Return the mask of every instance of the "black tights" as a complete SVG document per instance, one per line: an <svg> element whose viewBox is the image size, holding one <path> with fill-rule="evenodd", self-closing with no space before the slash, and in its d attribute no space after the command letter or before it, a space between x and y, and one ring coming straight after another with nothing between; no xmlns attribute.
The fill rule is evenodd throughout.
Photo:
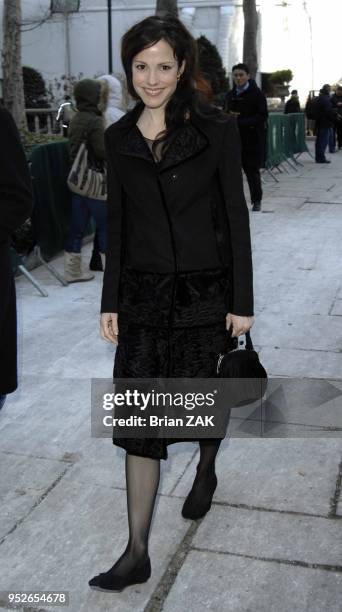
<svg viewBox="0 0 342 612"><path fill-rule="evenodd" d="M126 472L127 504L129 531L129 538L127 546L124 552L108 573L122 576L144 562L148 556L148 541L153 512L160 479L160 460L138 456L126 453ZM215 473L215 461L221 439L202 439L200 443L200 460L197 467L197 472L194 484L200 495L205 495L208 483Z"/></svg>

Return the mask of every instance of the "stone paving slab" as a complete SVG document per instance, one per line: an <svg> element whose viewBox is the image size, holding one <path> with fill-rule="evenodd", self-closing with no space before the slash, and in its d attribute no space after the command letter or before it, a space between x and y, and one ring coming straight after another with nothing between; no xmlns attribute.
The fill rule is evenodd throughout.
<svg viewBox="0 0 342 612"><path fill-rule="evenodd" d="M288 349L267 347L262 347L259 356L269 375L316 378L332 378L341 376L341 352L336 352Z"/></svg>
<svg viewBox="0 0 342 612"><path fill-rule="evenodd" d="M31 457L2 452L0 454L1 472L3 476L0 482L0 494L2 509L1 513L0 536L0 540L14 528L14 526L26 516L38 502L41 497L45 494L52 484L60 478L69 467L65 462L42 458L38 459Z"/></svg>
<svg viewBox="0 0 342 612"><path fill-rule="evenodd" d="M291 511L327 516L330 510L330 503L335 491L337 475L342 452L342 440L326 439L236 439L224 439L217 458L216 471L218 478L218 485L214 495L214 501L230 504L243 504L254 507ZM186 496L192 485L198 458L196 457L174 491L174 495Z"/></svg>
<svg viewBox="0 0 342 612"><path fill-rule="evenodd" d="M1 446L2 450L43 456L47 458L62 458L64 453L69 450L68 441L73 440L78 429L86 421L90 433L90 380L68 379L58 379L46 389L42 393L23 417L19 414L14 423L5 416L1 431L2 439Z"/></svg>
<svg viewBox="0 0 342 612"><path fill-rule="evenodd" d="M63 312L50 318L49 317L42 319L39 323L39 336L35 339L36 331L34 327L30 330L26 330L27 337L25 343L20 348L20 355L19 367L26 375L31 374L38 374L42 369L42 364L44 364L44 370L48 367L58 358L63 357L70 348L85 338L90 336L92 329L98 326L92 314L85 312L80 316L79 307L76 305L74 309L70 309L67 314ZM72 304L68 304L68 310Z"/></svg>
<svg viewBox="0 0 342 612"><path fill-rule="evenodd" d="M85 337L78 342L72 344L66 355L65 354L52 363L47 365L46 372L47 375L54 375L55 377L72 378L76 379L107 378L111 380L113 376L113 372L115 349L113 345L102 340L99 334L99 327L96 321L96 324Z"/></svg>
<svg viewBox="0 0 342 612"><path fill-rule="evenodd" d="M342 316L342 299L337 299L335 302L333 307L330 313L331 316Z"/></svg>
<svg viewBox="0 0 342 612"><path fill-rule="evenodd" d="M289 317L291 323L298 315L304 312L308 315L322 315L331 316L335 314L335 307L336 295L339 289L339 279L336 278L330 281L330 277L323 278L321 291L317 295L317 277L322 277L322 272L317 270L304 269L300 270L297 269L298 279L284 275L280 282L278 276L273 272L268 272L266 266L261 265L262 269L257 274L255 280L255 287L258 292L255 300L256 318L253 331L258 325L258 318L260 313L267 313L268 316L272 315L277 315ZM278 301L274 301L270 296L276 292ZM277 318L272 324L277 325Z"/></svg>
<svg viewBox="0 0 342 612"><path fill-rule="evenodd" d="M298 561L311 564L322 564L330 566L341 566L342 571L342 538L341 521L334 519L300 516L264 511L255 511L215 506L208 514L202 522L192 542L192 546L218 552L225 552L276 560Z"/></svg>
<svg viewBox="0 0 342 612"><path fill-rule="evenodd" d="M323 194L319 196L318 191L312 195L309 195L307 199L307 205L303 205L303 209L309 209L309 204L312 203L313 205L317 204L317 205L321 204L325 206L325 210L328 208L335 209L342 204L342 197L340 192L329 192L329 194Z"/></svg>
<svg viewBox="0 0 342 612"><path fill-rule="evenodd" d="M163 612L174 612L179 609L180 601L182 609L192 612L204 612L208 610L220 612L321 612L325 610L332 612L341 612L342 582L342 574L321 570L317 570L271 562L202 551L191 551L180 571L163 607Z"/></svg>
<svg viewBox="0 0 342 612"><path fill-rule="evenodd" d="M263 331L264 340L262 345L272 348L277 346L282 349L300 349L318 351L325 351L336 352L341 351L340 358L340 372L342 372L342 328L341 321L337 318L331 317L324 315L319 316L302 314L297 313L295 318L286 312L281 314L277 315L277 325L275 325L273 320L266 313L261 312L258 317L258 325ZM322 332L323 327L325 331L324 335Z"/></svg>
<svg viewBox="0 0 342 612"><path fill-rule="evenodd" d="M20 383L17 390L13 393L8 395L1 411L0 426L0 430L7 422L12 420L14 421L19 418L25 418L32 415L32 409L42 396L47 397L51 387L55 382L52 377L48 377L44 375L27 375L20 374Z"/></svg>
<svg viewBox="0 0 342 612"><path fill-rule="evenodd" d="M147 583L130 588L121 593L111 594L92 591L88 586L88 580L95 574L107 570L126 548L128 530L125 492L91 484L86 485L71 479L62 480L25 521L1 546L2 569L0 579L0 590L18 589L23 590L69 590L71 602L67 612L116 611L143 611L166 566L190 525L180 516L181 500L158 496L150 541L150 552L152 563L152 577Z"/></svg>

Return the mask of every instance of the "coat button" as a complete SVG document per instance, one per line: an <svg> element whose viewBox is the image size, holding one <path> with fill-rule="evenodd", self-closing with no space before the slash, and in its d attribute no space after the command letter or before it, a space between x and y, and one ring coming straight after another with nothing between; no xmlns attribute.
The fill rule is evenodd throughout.
<svg viewBox="0 0 342 612"><path fill-rule="evenodd" d="M177 180L178 176L175 172L174 174L171 175L172 180Z"/></svg>

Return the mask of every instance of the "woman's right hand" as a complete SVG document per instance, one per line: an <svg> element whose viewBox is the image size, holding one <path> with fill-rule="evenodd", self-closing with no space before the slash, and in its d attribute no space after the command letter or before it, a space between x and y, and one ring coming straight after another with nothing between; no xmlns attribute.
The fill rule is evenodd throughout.
<svg viewBox="0 0 342 612"><path fill-rule="evenodd" d="M100 320L100 334L103 339L111 342L117 345L118 341L118 332L119 334L118 325L118 313L102 313Z"/></svg>

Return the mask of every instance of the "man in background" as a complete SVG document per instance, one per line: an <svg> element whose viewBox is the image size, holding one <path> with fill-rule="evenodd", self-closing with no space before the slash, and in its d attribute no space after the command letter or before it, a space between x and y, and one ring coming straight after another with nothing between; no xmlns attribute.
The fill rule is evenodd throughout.
<svg viewBox="0 0 342 612"><path fill-rule="evenodd" d="M325 156L325 152L329 142L331 131L335 124L336 116L336 112L333 108L330 95L331 90L330 85L327 84L323 86L315 103L316 123L315 159L316 163L330 163L330 160L327 160Z"/></svg>
<svg viewBox="0 0 342 612"><path fill-rule="evenodd" d="M236 116L240 133L241 141L242 166L247 178L250 192L253 211L260 211L262 204L262 191L260 169L264 166L265 160L266 126L268 114L266 98L253 79L251 79L248 66L242 62L233 66L232 71L234 83L233 89L226 94L224 111Z"/></svg>
<svg viewBox="0 0 342 612"><path fill-rule="evenodd" d="M333 109L336 113L336 123L335 127L337 138L337 144L339 151L342 147L342 86L338 85L335 92L331 98L331 101Z"/></svg>
<svg viewBox="0 0 342 612"><path fill-rule="evenodd" d="M10 244L11 234L29 217L32 207L31 183L28 166L15 123L9 112L5 108L0 108L0 293L1 297L0 306L0 407L2 407L7 394L13 392L17 387L17 336L15 284L12 271L10 253Z"/></svg>
<svg viewBox="0 0 342 612"><path fill-rule="evenodd" d="M292 90L290 99L286 102L284 110L284 114L298 113L301 112L300 104L297 90Z"/></svg>

